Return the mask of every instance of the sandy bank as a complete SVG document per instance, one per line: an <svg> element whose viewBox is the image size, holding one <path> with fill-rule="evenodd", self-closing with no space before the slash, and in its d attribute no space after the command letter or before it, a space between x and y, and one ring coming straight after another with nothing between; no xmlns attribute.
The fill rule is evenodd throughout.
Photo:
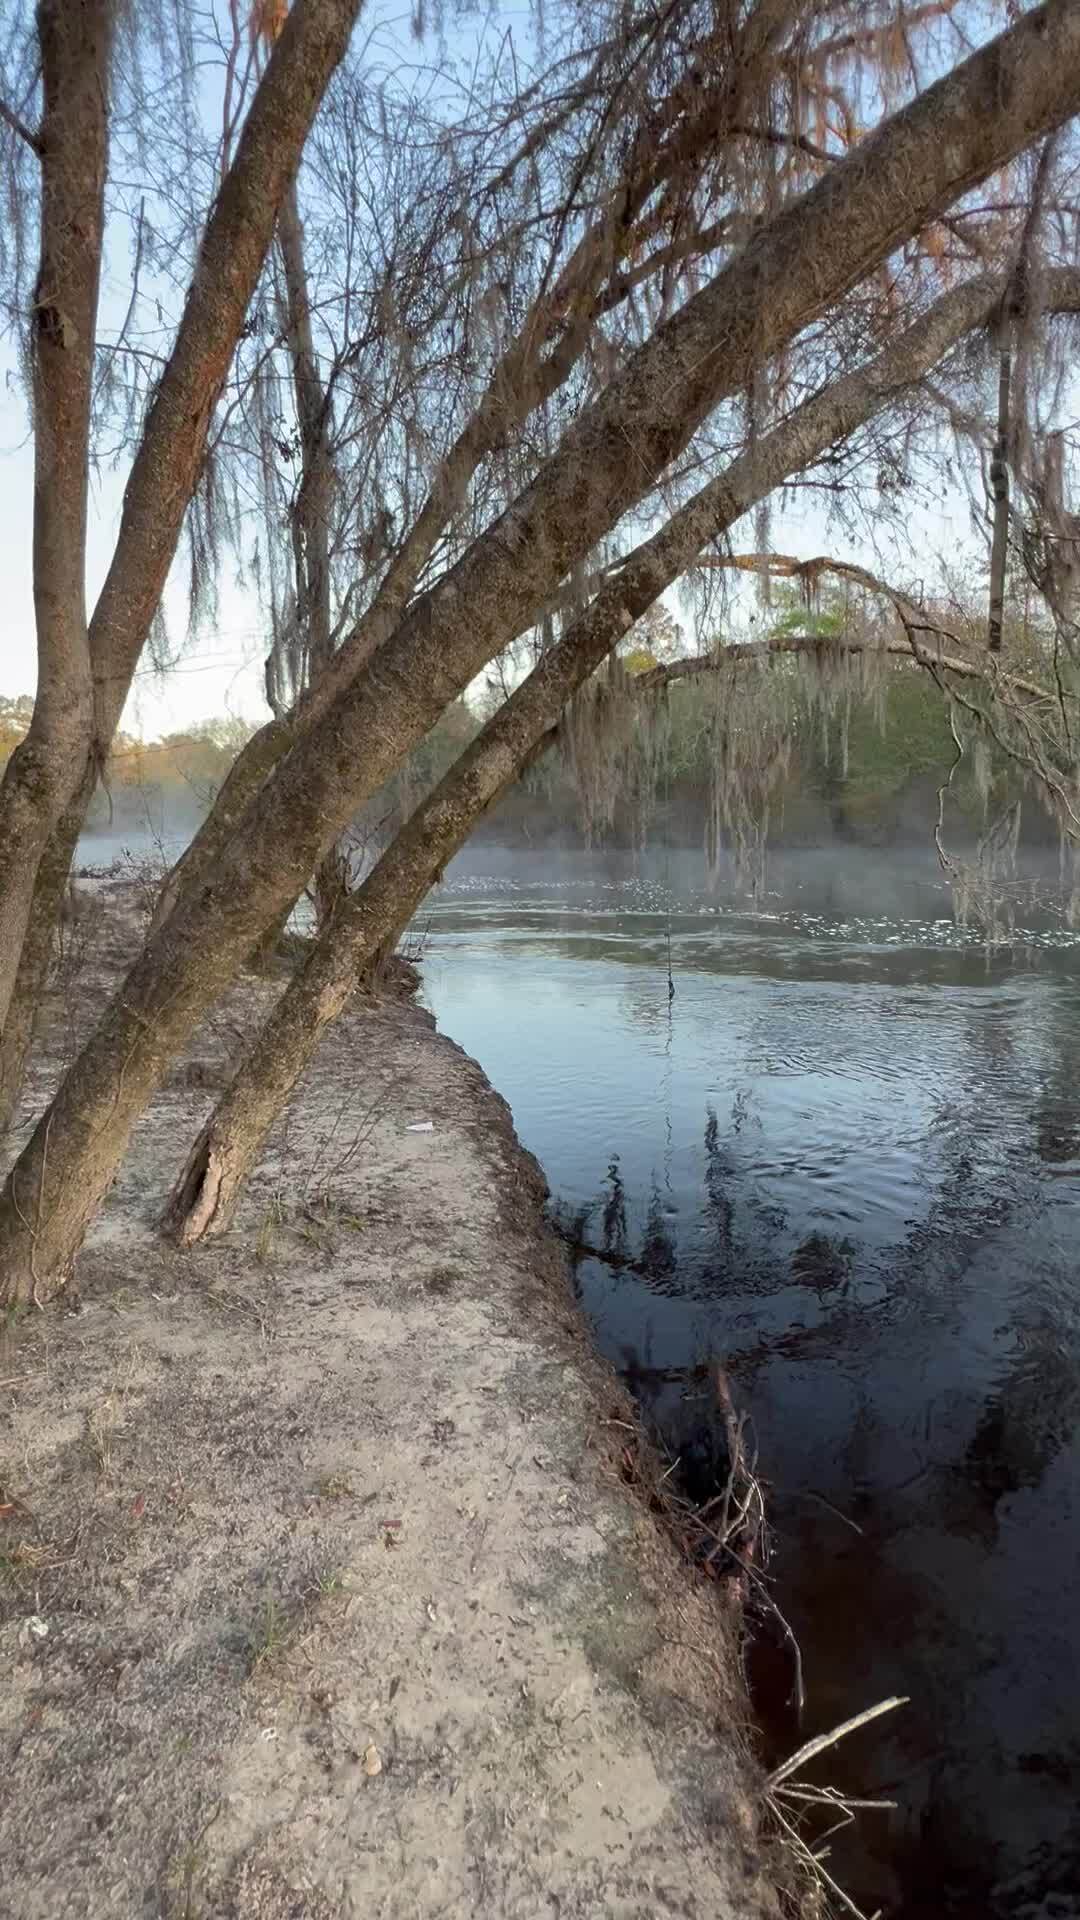
<svg viewBox="0 0 1080 1920"><path fill-rule="evenodd" d="M272 984L246 984L222 1008L142 1124L133 1156L81 1263L79 1308L33 1316L0 1352L0 1848L3 1912L14 1920L165 1915L319 1920L323 1916L747 1916L774 1912L754 1834L754 1776L743 1747L733 1630L712 1588L695 1583L617 1473L625 1407L613 1377L591 1352L542 1217L543 1181L481 1072L410 1002L358 1006L331 1035L227 1239L183 1256L158 1241L153 1222L187 1144ZM132 912L118 891L90 937L51 1029L56 1049L72 1044L131 940Z"/></svg>

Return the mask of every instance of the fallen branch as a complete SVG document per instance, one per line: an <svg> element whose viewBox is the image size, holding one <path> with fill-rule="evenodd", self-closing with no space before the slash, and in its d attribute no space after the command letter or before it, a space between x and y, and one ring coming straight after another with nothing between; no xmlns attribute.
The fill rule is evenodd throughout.
<svg viewBox="0 0 1080 1920"><path fill-rule="evenodd" d="M886 1699L839 1725L830 1732L816 1737L802 1746L768 1777L767 1786L771 1793L802 1766L853 1732L883 1715L909 1703L909 1696L894 1696Z"/></svg>

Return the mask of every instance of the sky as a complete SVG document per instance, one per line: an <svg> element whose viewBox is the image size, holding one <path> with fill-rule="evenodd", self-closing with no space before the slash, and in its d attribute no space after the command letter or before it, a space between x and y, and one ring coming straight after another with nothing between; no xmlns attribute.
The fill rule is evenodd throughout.
<svg viewBox="0 0 1080 1920"><path fill-rule="evenodd" d="M148 662L137 672L123 727L149 740L215 715L234 714L253 721L267 716L262 694L263 624L255 598L237 591L226 577L220 585L220 620L189 650L180 646L186 629L186 595L182 579L173 578L166 593L165 612L170 636L183 657L165 679ZM28 435L24 396L14 388L11 366L0 363L4 391L0 409L0 574L5 586L6 612L0 664L0 693L15 695L33 692L36 675L31 559L33 455ZM91 498L87 573L88 603L91 608L106 571L119 526L125 473L108 471L94 478Z"/></svg>
<svg viewBox="0 0 1080 1920"><path fill-rule="evenodd" d="M234 583L226 560L219 586L217 619L193 642L186 641L187 611L182 558L167 587L164 610L176 665L164 676L144 657L122 724L125 730L150 740L222 714L257 722L267 715L262 689L266 626L255 595ZM33 458L26 399L11 344L0 346L0 576L5 582L6 617L0 651L0 694L32 693L36 676L31 562ZM770 534L775 548L807 558L826 551L880 570L889 570L889 555L871 551L865 542L838 541L815 506L802 504L775 521ZM125 468L105 467L92 480L87 567L88 604L91 608L106 571L119 525ZM938 512L919 510L909 531L928 553L972 547L967 503L959 496L944 499ZM102 321L118 323L130 291L123 264L106 265L102 294ZM384 17L384 33L415 58L404 21L391 13ZM681 618L676 600L669 598L675 618ZM748 604L752 590L746 585L742 604Z"/></svg>

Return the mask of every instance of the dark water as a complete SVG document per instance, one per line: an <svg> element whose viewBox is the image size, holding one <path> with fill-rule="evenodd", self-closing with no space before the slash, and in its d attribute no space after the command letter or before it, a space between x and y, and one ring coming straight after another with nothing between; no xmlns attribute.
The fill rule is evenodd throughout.
<svg viewBox="0 0 1080 1920"><path fill-rule="evenodd" d="M424 910L426 993L443 1027L484 1063L565 1210L586 1216L585 1237L626 1251L639 1272L586 1261L577 1277L600 1343L689 1462L703 1417L698 1362L719 1356L754 1423L777 1541L775 1592L803 1647L808 1699L802 1727L772 1727L789 1747L893 1692L912 1704L830 1754L817 1777L897 1799L895 1814L864 1813L857 1836L837 1836L830 1866L867 1908L908 1916L1080 1915L1080 944L1042 904L1053 877L1017 890L1015 944L993 954L954 927L948 897L929 857L899 865L869 856L787 856L757 907L710 898L697 860L654 860L643 875L628 860L578 859L552 876L550 862L477 852Z"/></svg>

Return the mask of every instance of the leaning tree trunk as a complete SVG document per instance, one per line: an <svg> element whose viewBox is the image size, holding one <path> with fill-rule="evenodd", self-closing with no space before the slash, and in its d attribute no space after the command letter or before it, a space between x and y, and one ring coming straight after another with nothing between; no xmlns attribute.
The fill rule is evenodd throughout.
<svg viewBox="0 0 1080 1920"><path fill-rule="evenodd" d="M284 198L278 221L278 244L284 269L286 321L301 453L301 474L291 518L296 594L296 622L303 646L302 672L304 685L316 684L329 667L333 647L331 614L330 525L334 478L329 432L329 401L316 359L303 231L295 189ZM325 854L314 877L313 891L320 930L334 912L347 880L348 864L344 850L337 843ZM264 957L265 944L261 942L256 957Z"/></svg>
<svg viewBox="0 0 1080 1920"><path fill-rule="evenodd" d="M0 809L0 1027L17 977L26 993L40 970L20 953L32 919L34 947L50 952L57 925L53 877L71 836L59 816L83 794L83 814L123 709L204 460L211 420L272 236L279 206L297 171L306 138L330 78L345 52L362 0L295 0L255 95L232 163L210 215L172 352L162 373L125 489L118 540L86 635L84 603L84 555L70 505L51 536L58 583L66 583L69 634L78 635L73 607L76 589L83 622L80 673L63 675L43 659L33 726L7 769L17 808L15 831ZM46 276L43 237L43 270L36 317L35 435L39 458L62 444L66 463L57 476L73 497L85 484L94 319L62 274ZM89 41L95 18L112 16L113 0L46 0L40 18L64 24L56 43L67 47L80 30L86 35L85 53L70 76L68 110L43 129L43 222L47 216L50 170L70 166L85 196L94 181L99 133L84 123L91 112L105 116L108 72L97 73ZM93 251L94 219L88 201L65 257L74 276L81 250ZM35 587L40 643L58 609L39 600L38 533L35 529ZM14 1068L25 1049L13 1043L4 1104L14 1104L20 1087ZM41 402L36 382L46 353L54 391ZM21 997L16 1024L24 1036L32 1023L33 1008ZM76 432L81 407L88 422L80 447ZM37 887L36 871L43 856L48 870ZM68 439L56 438L51 408Z"/></svg>
<svg viewBox="0 0 1080 1920"><path fill-rule="evenodd" d="M196 892L204 876L210 872L262 785L287 750L293 733L289 719L267 721L242 747L215 798L210 812L165 880L156 903L150 930L153 936L167 920L183 891Z"/></svg>
<svg viewBox="0 0 1080 1920"><path fill-rule="evenodd" d="M549 740L567 701L658 595L697 558L706 539L717 537L791 475L810 464L924 374L969 330L984 321L1000 291L1000 282L982 278L950 293L874 361L799 409L684 506L659 534L635 552L594 602L505 703L404 825L363 884L345 900L279 1002L196 1141L170 1200L166 1224L182 1245L223 1231L265 1139L331 1023L399 935L448 861L461 849L483 814ZM1080 274L1059 276L1050 297L1080 310ZM646 675L645 691L688 668L716 667L719 656ZM775 651L818 643L778 639Z"/></svg>
<svg viewBox="0 0 1080 1920"><path fill-rule="evenodd" d="M41 130L41 253L31 320L35 454L32 564L38 671L37 694L28 734L12 754L0 786L0 1031L7 1026L31 915L37 869L50 836L78 789L92 740L93 689L85 603L85 577L90 422L108 145L108 117L113 0L87 0L75 8L66 0L40 0L37 16L44 100ZM6 1068L7 1105L18 1093Z"/></svg>
<svg viewBox="0 0 1080 1920"><path fill-rule="evenodd" d="M37 1021L56 956L58 931L75 848L83 825L89 793L81 788L54 830L38 863L29 921L22 947L13 991L0 1038L0 1144L14 1121L23 1089ZM84 786L92 789L92 778Z"/></svg>
<svg viewBox="0 0 1080 1920"><path fill-rule="evenodd" d="M993 504L993 523L989 586L988 650L995 655L1001 651L1003 636L1010 497L1009 462L1010 428L1010 394L1013 356L1012 323L1009 317L1003 316L1000 325L997 427L990 467L990 479Z"/></svg>
<svg viewBox="0 0 1080 1920"><path fill-rule="evenodd" d="M1070 0L1051 0L917 98L754 236L740 255L668 321L568 428L557 451L508 510L413 608L395 633L281 763L195 898L181 907L142 953L13 1169L0 1204L0 1284L9 1300L42 1296L63 1284L87 1228L123 1157L132 1127L202 1016L239 969L261 931L301 887L334 837L496 651L529 624L557 584L652 487L715 406L947 203L1080 107L1080 8Z"/></svg>

